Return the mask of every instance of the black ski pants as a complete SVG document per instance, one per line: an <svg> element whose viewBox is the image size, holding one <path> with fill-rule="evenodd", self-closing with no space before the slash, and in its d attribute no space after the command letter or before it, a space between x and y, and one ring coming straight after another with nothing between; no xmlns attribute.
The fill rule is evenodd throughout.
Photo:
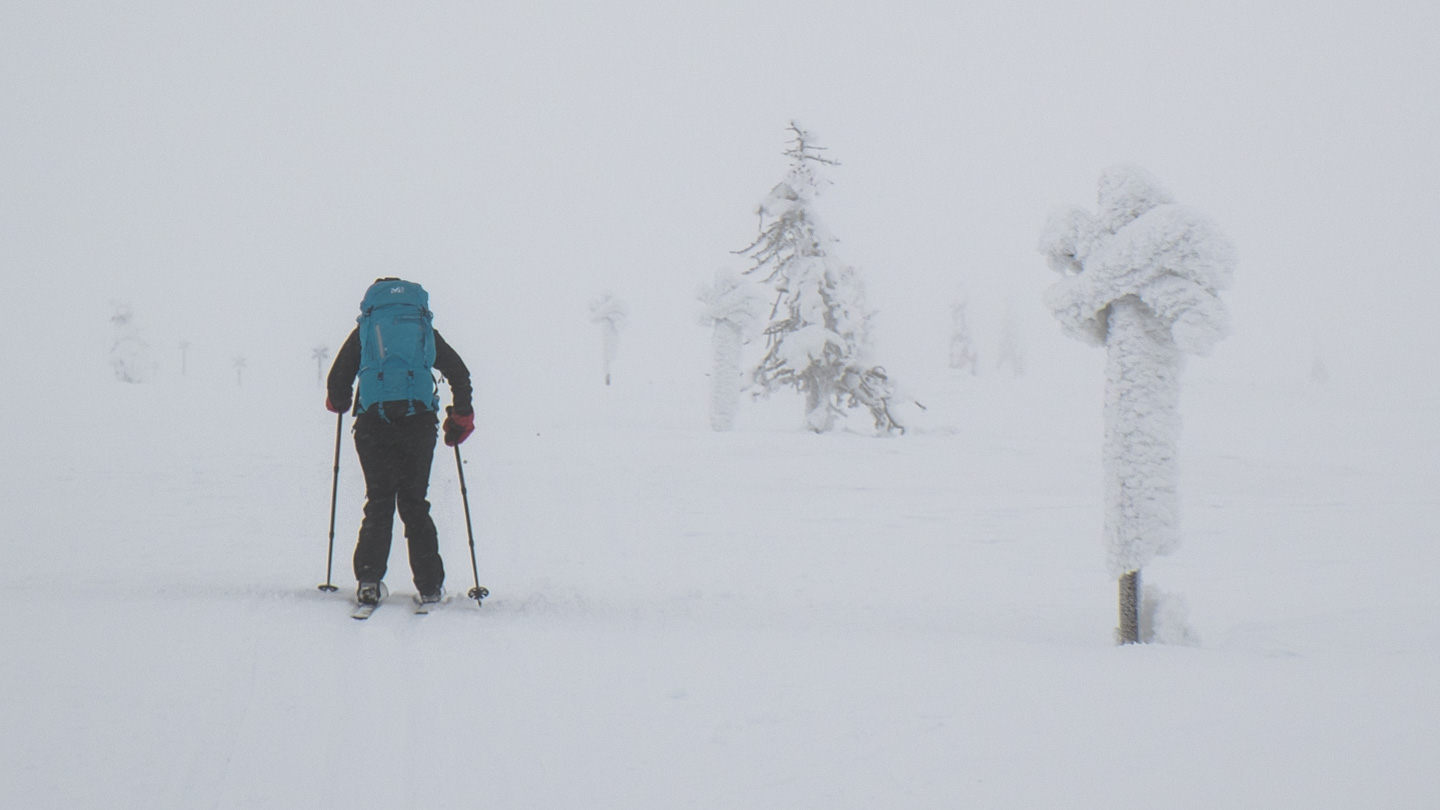
<svg viewBox="0 0 1440 810"><path fill-rule="evenodd" d="M437 416L431 410L385 418L373 411L357 415L354 426L354 440L366 483L366 503L353 563L357 582L379 582L385 575L391 548L394 516L397 508L404 525L414 586L423 594L438 590L444 582L444 568L438 549L437 531L430 514L430 505L426 497L437 435Z"/></svg>

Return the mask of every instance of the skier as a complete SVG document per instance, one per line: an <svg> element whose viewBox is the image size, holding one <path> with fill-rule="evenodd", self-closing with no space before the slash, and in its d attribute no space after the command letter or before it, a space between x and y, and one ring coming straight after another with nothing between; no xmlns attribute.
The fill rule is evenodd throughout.
<svg viewBox="0 0 1440 810"><path fill-rule="evenodd" d="M443 598L444 570L427 495L438 421L438 386L429 369L437 369L450 386L452 402L442 426L446 446L457 446L473 432L472 391L468 369L461 358L432 326L427 293L417 284L396 278L380 278L368 288L357 323L337 354L328 377L326 408L337 415L351 408L354 382L359 377L358 395L354 400L354 440L366 483L366 501L353 562L359 603L376 606L386 594L383 586L391 545L393 521L397 508L405 527L412 577L422 603L436 603Z"/></svg>

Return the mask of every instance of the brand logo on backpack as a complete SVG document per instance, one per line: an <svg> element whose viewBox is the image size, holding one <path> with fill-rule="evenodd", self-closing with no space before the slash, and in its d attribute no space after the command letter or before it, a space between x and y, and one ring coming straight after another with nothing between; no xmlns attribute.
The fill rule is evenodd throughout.
<svg viewBox="0 0 1440 810"><path fill-rule="evenodd" d="M408 402L407 413L414 413L417 408L432 411L438 410L438 389L431 372L435 357L434 335L428 303L428 295L420 285L408 282L394 284L395 278L371 285L361 304L361 313L358 318L361 353L357 407L362 413L377 403Z"/></svg>

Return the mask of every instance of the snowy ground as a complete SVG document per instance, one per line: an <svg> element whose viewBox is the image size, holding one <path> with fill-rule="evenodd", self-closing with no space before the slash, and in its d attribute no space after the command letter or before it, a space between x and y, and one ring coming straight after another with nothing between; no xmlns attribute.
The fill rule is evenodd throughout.
<svg viewBox="0 0 1440 810"><path fill-rule="evenodd" d="M285 399L231 387L199 393L177 383L102 387L95 400L30 422L16 412L1 435L6 513L0 610L0 806L35 808L445 807L546 808L1118 808L1433 808L1440 793L1440 602L1434 397L1360 402L1321 392L1275 394L1208 386L1202 377L1185 393L1184 547L1149 570L1146 581L1186 597L1199 646L1113 646L1115 584L1105 578L1100 538L1098 388L1059 393L1046 379L954 381L926 415L935 430L892 440L797 433L798 402L772 402L727 436L705 431L702 413L647 424L640 391L617 390L587 419L493 418L464 446L482 580L494 594L479 610L461 598L431 617L412 616L402 541L392 557L392 601L366 623L351 621L349 560L362 488L351 445L344 446L335 571L340 593L321 594L334 422L311 389ZM439 454L432 490L452 592L472 585L453 456Z"/></svg>

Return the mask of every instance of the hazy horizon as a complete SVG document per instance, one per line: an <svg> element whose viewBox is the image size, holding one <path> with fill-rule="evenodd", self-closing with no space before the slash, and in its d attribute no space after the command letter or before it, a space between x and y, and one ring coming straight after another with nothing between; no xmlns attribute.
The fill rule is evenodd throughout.
<svg viewBox="0 0 1440 810"><path fill-rule="evenodd" d="M1039 301L1052 276L1034 244L1052 207L1093 204L1098 173L1113 162L1138 162L1233 238L1241 257L1230 304L1235 334L1193 368L1221 380L1302 385L1317 353L1339 387L1434 391L1440 330L1426 310L1440 287L1427 237L1440 218L1439 59L1429 42L1440 12L1423 3L992 4L960 9L946 3L735 3L694 7L636 1L585 9L562 3L381 5L141 3L112 8L52 3L10 3L0 10L0 97L4 102L0 258L18 288L4 325L11 346L41 337L65 356L103 364L112 305L130 304L158 362L174 374L180 338L210 367L244 354L256 383L303 373L314 345L339 345L367 281L382 273L413 277L433 292L438 325L478 371L526 384L593 373L600 344L585 305L607 289L632 307L618 362L663 377L705 367L706 333L695 322L694 290L719 267L744 267L737 251L755 234L754 206L783 175L786 124L800 121L837 160L822 209L847 261L861 269L874 309L877 360L911 378L942 372L950 303L963 283L978 341L993 346L1004 306L1012 305L1036 369L1099 366L1099 353L1063 337ZM6 362L38 376L58 358L11 356Z"/></svg>

